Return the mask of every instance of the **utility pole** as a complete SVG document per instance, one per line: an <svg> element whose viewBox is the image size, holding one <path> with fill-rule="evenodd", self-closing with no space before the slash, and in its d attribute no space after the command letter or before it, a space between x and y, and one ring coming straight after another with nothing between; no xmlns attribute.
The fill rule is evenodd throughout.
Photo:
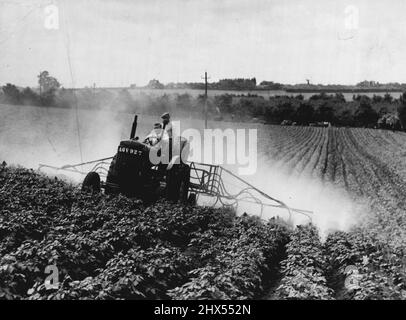
<svg viewBox="0 0 406 320"><path fill-rule="evenodd" d="M205 72L204 81L205 79L205 103L204 107L205 119L205 129L207 129L207 125L208 119L207 110L208 90L208 79L207 72Z"/></svg>
<svg viewBox="0 0 406 320"><path fill-rule="evenodd" d="M42 71L40 71L40 74L38 82L39 82L39 93L40 99L42 102L42 84L41 77Z"/></svg>
<svg viewBox="0 0 406 320"><path fill-rule="evenodd" d="M93 83L93 107L97 108L96 107L97 104L96 103L96 83Z"/></svg>

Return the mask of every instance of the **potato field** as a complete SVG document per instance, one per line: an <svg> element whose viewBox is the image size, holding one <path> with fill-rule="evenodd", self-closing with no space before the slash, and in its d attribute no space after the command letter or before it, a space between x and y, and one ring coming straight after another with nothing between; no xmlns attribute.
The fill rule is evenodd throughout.
<svg viewBox="0 0 406 320"><path fill-rule="evenodd" d="M0 133L1 146L0 159L13 164L0 166L0 299L19 299L406 299L406 293L406 216L406 133L358 128L329 128L212 122L209 127L228 128L253 128L258 130L258 174L247 179L263 190L293 206L314 211L313 223L303 222L295 228L272 215L262 217L269 222L262 222L253 210L245 208L246 213L200 206L192 207L161 201L148 207L136 199L82 193L76 185L35 171L39 162L60 165L80 162L73 111L31 107L3 106ZM127 138L132 115L118 113L114 118L106 113L94 115L87 111L81 111L81 135L84 161L113 155L119 140ZM56 288L47 286L48 266L57 266L59 276ZM154 117L140 116L140 134L148 132ZM202 128L201 120L180 119L185 127ZM351 223L339 224L345 213ZM14 166L19 163L34 170ZM351 203L362 204L361 209Z"/></svg>

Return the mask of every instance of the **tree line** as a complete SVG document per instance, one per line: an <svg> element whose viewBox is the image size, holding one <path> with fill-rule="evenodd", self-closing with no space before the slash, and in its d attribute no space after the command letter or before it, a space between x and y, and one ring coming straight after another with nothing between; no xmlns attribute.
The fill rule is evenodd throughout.
<svg viewBox="0 0 406 320"><path fill-rule="evenodd" d="M352 101L346 101L342 93L330 94L320 93L312 96L308 99L304 99L303 95L289 96L273 96L267 99L262 96L253 94L222 94L210 97L207 102L208 118L214 120L239 121L253 121L271 124L279 124L285 121L299 125L310 125L322 122L337 126L380 128L396 130L404 130L406 126L406 92L397 100L387 93L383 96L375 95L371 98L365 95L354 95ZM167 94L139 93L135 96L126 89L115 90L101 89L63 89L59 82L45 70L38 75L38 89L20 88L12 84L7 84L2 87L0 98L1 103L34 105L38 106L68 108L77 107L85 109L105 109L118 112L141 113L154 115L169 111L178 116L187 117L204 117L205 99L203 95L193 96L189 94Z"/></svg>
<svg viewBox="0 0 406 320"><path fill-rule="evenodd" d="M357 95L353 97L352 101L346 101L343 95L339 93L332 95L322 93L311 96L309 99L304 99L303 95L291 96L277 96L266 99L262 96L236 97L229 95L215 96L212 108L219 108L221 115L232 115L232 119L237 119L241 121L252 119L261 121L272 124L279 124L287 120L298 125L307 125L316 124L322 122L327 122L335 126L362 127L401 130L406 129L406 94L403 94L399 99L395 99L387 93L385 96L374 96L371 98L365 95Z"/></svg>

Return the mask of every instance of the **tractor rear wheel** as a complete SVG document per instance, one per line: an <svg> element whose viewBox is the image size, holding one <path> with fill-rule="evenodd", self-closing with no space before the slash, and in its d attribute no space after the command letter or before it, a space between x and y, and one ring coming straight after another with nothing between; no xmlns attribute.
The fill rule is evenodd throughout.
<svg viewBox="0 0 406 320"><path fill-rule="evenodd" d="M190 205L195 206L197 202L197 200L196 193L191 193L188 198L187 203Z"/></svg>
<svg viewBox="0 0 406 320"><path fill-rule="evenodd" d="M98 173L96 172L89 172L86 176L82 184L82 191L86 191L95 192L97 193L101 191L101 186L100 177Z"/></svg>
<svg viewBox="0 0 406 320"><path fill-rule="evenodd" d="M183 164L175 165L167 172L166 179L166 191L167 199L174 201L179 201L183 203L187 203L188 197L189 186L190 176L190 166Z"/></svg>
<svg viewBox="0 0 406 320"><path fill-rule="evenodd" d="M187 203L188 198L189 184L189 171L188 173L186 169L185 170L181 175L179 178L180 178L179 195L179 201L182 203Z"/></svg>

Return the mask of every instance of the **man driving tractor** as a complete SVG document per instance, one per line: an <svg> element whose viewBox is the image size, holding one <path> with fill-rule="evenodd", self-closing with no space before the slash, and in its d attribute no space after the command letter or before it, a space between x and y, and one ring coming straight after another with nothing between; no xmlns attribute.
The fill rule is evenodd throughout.
<svg viewBox="0 0 406 320"><path fill-rule="evenodd" d="M160 123L155 123L153 128L152 130L147 136L144 141L144 142L148 143L153 146L154 145L158 143L159 141L168 139L171 142L173 135L173 129L172 124L170 121L170 116L168 112L167 112L163 114L162 114L161 118L162 120L162 124Z"/></svg>
<svg viewBox="0 0 406 320"><path fill-rule="evenodd" d="M172 165L176 163L179 164L181 161L181 157L184 157L186 160L189 153L189 145L187 139L183 138L178 132L178 128L172 126L169 113L165 112L161 117L163 123L155 123L153 128L151 131L146 137L143 142L155 148L159 146L160 150L159 153L161 158L160 161L164 161L160 164L160 168L163 173L167 166L172 167Z"/></svg>
<svg viewBox="0 0 406 320"><path fill-rule="evenodd" d="M153 128L149 134L146 137L144 141L144 143L147 143L152 146L156 145L160 140L165 139L169 139L168 135L167 134L162 128L162 124L160 123L155 123Z"/></svg>

